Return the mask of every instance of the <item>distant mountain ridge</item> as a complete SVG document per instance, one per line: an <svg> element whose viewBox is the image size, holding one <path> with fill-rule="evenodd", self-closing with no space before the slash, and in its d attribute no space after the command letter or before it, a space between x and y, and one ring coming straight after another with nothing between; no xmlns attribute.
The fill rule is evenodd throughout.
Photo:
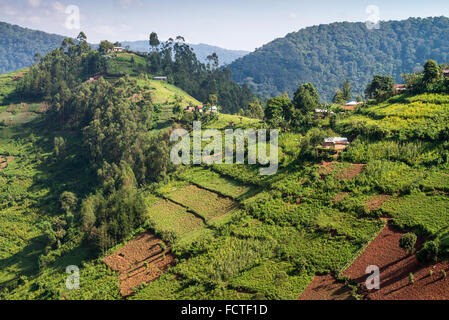
<svg viewBox="0 0 449 320"><path fill-rule="evenodd" d="M61 35L51 34L41 31L33 30L4 22L0 22L0 74L11 72L31 65L34 61L34 54L39 53L43 56L49 52L59 47L66 37ZM199 44L195 45L190 45L201 62L207 62L207 56L215 52L217 53L221 65L226 65L247 54L247 51L229 50L218 47L205 44ZM149 46L148 41L126 41L121 44L125 46L129 45L132 51L148 52Z"/></svg>
<svg viewBox="0 0 449 320"><path fill-rule="evenodd" d="M22 27L2 22L0 22L0 74L11 72L28 66L32 64L34 60L34 56L38 51L42 56L61 45L61 43L65 37L59 35L51 34Z"/></svg>
<svg viewBox="0 0 449 320"><path fill-rule="evenodd" d="M267 97L281 94L286 90L291 96L301 83L313 82L323 100L329 101L345 79L352 80L354 96L362 93L374 74L391 75L399 82L403 80L399 75L421 69L426 60L433 59L440 63L449 63L449 19L445 17L436 18L411 18L407 20L382 22L379 30L369 30L364 23L353 23L345 22L309 27L270 42L259 49L233 62L230 66L234 79L239 83L246 83L258 94Z"/></svg>
<svg viewBox="0 0 449 320"><path fill-rule="evenodd" d="M243 57L249 53L248 51L238 50L232 50L226 49L219 47L200 43L202 44L188 44L194 51L197 56L198 60L204 63L207 63L207 56L208 56L215 52L219 58L220 66L228 65L239 58ZM149 48L149 42L146 40L139 41L126 41L122 42L122 47L130 46L130 50L135 51L144 52L148 52Z"/></svg>

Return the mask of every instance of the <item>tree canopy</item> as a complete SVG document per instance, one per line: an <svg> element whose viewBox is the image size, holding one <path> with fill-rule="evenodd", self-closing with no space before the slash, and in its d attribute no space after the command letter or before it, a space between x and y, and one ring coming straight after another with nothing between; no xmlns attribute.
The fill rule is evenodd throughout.
<svg viewBox="0 0 449 320"><path fill-rule="evenodd" d="M423 63L431 58L437 61L449 61L449 18L440 17L436 18L411 18L407 20L382 22L379 30L369 30L364 23L354 23L346 22L315 26L303 29L271 42L234 62L229 66L236 82L248 84L253 91L265 97L270 97L281 94L285 91L292 95L300 83L313 82L324 102L330 102L343 80L347 79L351 81L354 95L363 94L364 88L374 75L389 75L399 84L401 80L401 74L410 73L422 68Z"/></svg>

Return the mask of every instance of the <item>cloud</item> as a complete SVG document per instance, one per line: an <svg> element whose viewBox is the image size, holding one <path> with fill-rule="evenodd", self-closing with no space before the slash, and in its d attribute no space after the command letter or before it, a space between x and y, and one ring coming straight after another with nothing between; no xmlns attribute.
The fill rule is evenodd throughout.
<svg viewBox="0 0 449 320"><path fill-rule="evenodd" d="M128 9L129 8L135 5L142 5L142 0L116 0L116 5L122 8Z"/></svg>
<svg viewBox="0 0 449 320"><path fill-rule="evenodd" d="M32 7L35 8L40 7L41 3L41 1L39 0L28 0L28 4Z"/></svg>
<svg viewBox="0 0 449 320"><path fill-rule="evenodd" d="M16 16L18 13L16 9L12 6L7 3L10 3L6 1L4 2L0 0L0 12L5 14L9 16Z"/></svg>
<svg viewBox="0 0 449 320"><path fill-rule="evenodd" d="M52 3L51 6L53 9L55 11L60 14L64 14L65 10L65 6L58 1L56 1Z"/></svg>

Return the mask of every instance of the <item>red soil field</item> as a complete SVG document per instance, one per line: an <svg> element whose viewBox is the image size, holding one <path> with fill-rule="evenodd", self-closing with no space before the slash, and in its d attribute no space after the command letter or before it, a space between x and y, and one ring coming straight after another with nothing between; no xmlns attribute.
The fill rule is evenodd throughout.
<svg viewBox="0 0 449 320"><path fill-rule="evenodd" d="M351 164L349 168L342 172L337 175L337 179L340 180L351 180L360 174L363 170L366 165L367 164Z"/></svg>
<svg viewBox="0 0 449 320"><path fill-rule="evenodd" d="M339 180L351 180L360 174L363 170L366 165L367 164L350 164L349 168L348 168L337 173L336 179ZM334 168L339 162L334 161L332 162L328 162L324 161L320 164L320 168L319 172L322 177L322 178L327 175L331 173L335 168Z"/></svg>
<svg viewBox="0 0 449 320"><path fill-rule="evenodd" d="M322 276L316 276L312 282L300 297L299 300L354 300L349 289L342 283L338 283L332 275L326 275Z"/></svg>
<svg viewBox="0 0 449 320"><path fill-rule="evenodd" d="M366 268L370 265L375 265L379 267L380 271L380 289L370 291L366 298L372 300L434 300L449 299L449 279L444 279L441 270L448 272L449 266L445 264L438 264L425 267L420 265L416 259L416 255L408 256L399 246L399 240L403 234L395 230L388 224L380 235L369 245L365 251L344 273L345 276L349 276L354 280L360 283L364 283L369 275L365 274ZM413 285L409 283L409 275L411 272L414 276L415 281ZM433 270L433 275L430 276L429 270Z"/></svg>
<svg viewBox="0 0 449 320"><path fill-rule="evenodd" d="M136 237L112 255L103 259L103 262L109 266L113 270L119 272L120 289L123 296L131 295L134 291L133 289L143 283L147 283L156 280L174 264L174 257L169 252L169 247L164 251L160 245L162 241L149 232L145 232Z"/></svg>

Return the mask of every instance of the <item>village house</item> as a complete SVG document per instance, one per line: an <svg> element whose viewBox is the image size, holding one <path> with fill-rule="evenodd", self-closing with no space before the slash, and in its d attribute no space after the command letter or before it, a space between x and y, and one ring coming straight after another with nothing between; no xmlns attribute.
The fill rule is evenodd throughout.
<svg viewBox="0 0 449 320"><path fill-rule="evenodd" d="M329 149L333 148L337 150L342 150L346 149L349 144L350 144L348 138L342 137L328 137L324 139L324 142L323 147Z"/></svg>
<svg viewBox="0 0 449 320"><path fill-rule="evenodd" d="M443 76L445 77L449 77L449 69L446 69L442 71Z"/></svg>
<svg viewBox="0 0 449 320"><path fill-rule="evenodd" d="M210 109L211 112L213 113L217 113L218 111L218 110L217 106L212 106Z"/></svg>
<svg viewBox="0 0 449 320"><path fill-rule="evenodd" d="M363 104L363 102L360 102L352 101L345 104L346 105L341 106L343 110L350 111L354 111L358 105Z"/></svg>
<svg viewBox="0 0 449 320"><path fill-rule="evenodd" d="M191 107L187 107L185 110L185 111L190 113L195 111L195 107L189 106Z"/></svg>
<svg viewBox="0 0 449 320"><path fill-rule="evenodd" d="M167 81L168 78L165 76L157 76L153 78L155 81Z"/></svg>
<svg viewBox="0 0 449 320"><path fill-rule="evenodd" d="M397 95L405 93L408 89L406 84L395 84L394 87L395 94Z"/></svg>
<svg viewBox="0 0 449 320"><path fill-rule="evenodd" d="M113 49L109 49L108 52L108 53L115 52L113 53L123 52L123 48L121 47L114 47Z"/></svg>
<svg viewBox="0 0 449 320"><path fill-rule="evenodd" d="M204 107L200 105L201 106L197 106L196 109L196 111L200 113L203 113L204 109Z"/></svg>

